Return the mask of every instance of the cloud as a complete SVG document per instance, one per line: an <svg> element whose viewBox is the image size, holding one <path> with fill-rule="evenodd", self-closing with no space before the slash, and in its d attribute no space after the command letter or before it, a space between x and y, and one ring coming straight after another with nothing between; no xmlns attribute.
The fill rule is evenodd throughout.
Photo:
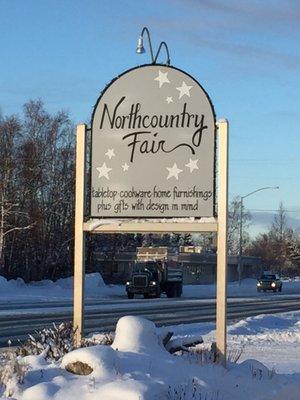
<svg viewBox="0 0 300 400"><path fill-rule="evenodd" d="M283 1L273 1L209 0L169 0L170 12L167 17L160 15L148 18L149 25L161 31L172 40L175 35L177 40L184 40L185 44L195 47L208 49L219 54L223 53L245 65L252 61L248 69L253 71L253 66L262 65L270 71L270 67L275 67L298 71L300 70L300 57L298 52L300 37L300 1L287 0Z"/></svg>
<svg viewBox="0 0 300 400"><path fill-rule="evenodd" d="M252 30L255 31L260 28L266 29L270 28L274 31L279 30L283 27L286 29L285 34L295 27L299 33L300 3L298 0L267 0L263 1L259 0L200 0L185 0L184 6L192 12L198 11L199 12L214 14L219 17L221 17L225 20L230 20L232 25L236 26L242 22L248 26L252 26ZM181 0L171 0L171 4L182 4Z"/></svg>
<svg viewBox="0 0 300 400"><path fill-rule="evenodd" d="M288 69L295 70L300 70L300 57L296 55L284 53L284 52L272 50L268 48L260 48L252 45L246 44L237 43L221 40L216 41L202 38L196 34L190 33L190 40L197 46L204 46L212 50L225 53L235 58L254 59L261 63L263 60L267 63L271 62Z"/></svg>
<svg viewBox="0 0 300 400"><path fill-rule="evenodd" d="M250 211L251 213L252 218L251 223L254 225L258 225L265 230L270 228L273 222L274 218L276 214L275 212L263 212ZM288 213L286 215L287 222L287 226L291 228L296 230L300 230L300 210L292 214L294 216L290 216L292 215Z"/></svg>

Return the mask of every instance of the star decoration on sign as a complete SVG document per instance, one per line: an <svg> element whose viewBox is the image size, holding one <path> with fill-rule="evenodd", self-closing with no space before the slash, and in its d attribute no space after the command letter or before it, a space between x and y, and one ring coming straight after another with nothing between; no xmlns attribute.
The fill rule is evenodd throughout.
<svg viewBox="0 0 300 400"><path fill-rule="evenodd" d="M171 97L167 97L166 100L166 101L169 105L172 101L173 103L173 98Z"/></svg>
<svg viewBox="0 0 300 400"><path fill-rule="evenodd" d="M185 95L189 97L190 97L190 90L194 87L192 86L188 86L183 80L181 87L177 87L176 89L180 92L179 95L179 99L180 99Z"/></svg>
<svg viewBox="0 0 300 400"><path fill-rule="evenodd" d="M97 167L96 169L98 170L99 174L98 178L100 178L104 176L105 178L109 180L110 179L108 173L108 172L112 170L112 168L107 167L105 162L104 162L101 167Z"/></svg>
<svg viewBox="0 0 300 400"><path fill-rule="evenodd" d="M161 88L162 87L164 83L170 83L170 82L167 76L168 72L166 72L164 73L159 70L159 74L154 80L158 81L159 83L159 88Z"/></svg>
<svg viewBox="0 0 300 400"><path fill-rule="evenodd" d="M105 154L111 161L111 158L115 156L114 149L108 149L108 150Z"/></svg>
<svg viewBox="0 0 300 400"><path fill-rule="evenodd" d="M190 163L184 165L189 168L191 173L196 169L199 169L197 164L198 160L199 159L194 160L193 161L190 157L189 162Z"/></svg>
<svg viewBox="0 0 300 400"><path fill-rule="evenodd" d="M127 164L128 163L126 163L122 165L123 171L123 172L128 171L129 167Z"/></svg>
<svg viewBox="0 0 300 400"><path fill-rule="evenodd" d="M178 168L176 163L174 163L173 167L166 167L166 168L169 172L168 177L167 175L167 180L172 177L174 177L177 181L178 179L178 175L182 172L184 171Z"/></svg>

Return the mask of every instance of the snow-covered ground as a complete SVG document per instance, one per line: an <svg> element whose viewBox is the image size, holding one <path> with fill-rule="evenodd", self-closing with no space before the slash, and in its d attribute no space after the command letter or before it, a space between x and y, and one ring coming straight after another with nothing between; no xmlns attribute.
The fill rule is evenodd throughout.
<svg viewBox="0 0 300 400"><path fill-rule="evenodd" d="M240 400L299 400L300 396L300 311L276 315L262 315L245 319L230 326L228 336L231 359L243 349L239 363L229 362L227 369L208 360L205 351L214 339L214 328L212 324L204 324L184 325L157 329L153 323L138 317L124 317L119 320L114 341L112 346L97 346L75 350L56 363L47 363L42 356L29 356L22 359L22 363L27 365L28 370L23 385L10 385L14 391L13 398L17 400L72 400L76 398L82 400ZM204 343L196 347L197 351L183 356L169 354L162 345L162 337L170 330L174 331L176 340L185 338L190 335L202 335ZM67 364L77 361L87 364L94 370L91 374L84 376L75 375L66 371Z"/></svg>
<svg viewBox="0 0 300 400"><path fill-rule="evenodd" d="M256 359L263 363L269 368L281 373L300 373L300 303L299 306L299 311L273 315L261 315L250 317L229 325L227 338L228 342L228 354L233 356L237 349L242 349L242 353L239 361L250 359ZM176 325L169 327L179 337L184 337L187 335L201 334L205 343L211 343L214 339L215 332L214 329L215 324L212 322L207 323L198 323L186 325Z"/></svg>
<svg viewBox="0 0 300 400"><path fill-rule="evenodd" d="M256 288L257 280L252 278L243 279L240 286L238 282L228 282L228 296L256 296L261 297L265 293L258 293ZM200 298L209 297L207 298L215 297L216 293L216 286L213 284L208 284L206 285L185 285L183 291L183 296L186 297L196 298ZM283 280L282 291L283 294L300 294L300 278L298 277L295 279L289 279Z"/></svg>
<svg viewBox="0 0 300 400"><path fill-rule="evenodd" d="M22 279L12 280L7 281L4 277L0 276L0 301L29 301L33 299L49 300L62 299L71 300L73 297L73 277L60 279L55 282L47 280L25 284ZM101 276L99 273L86 274L86 283L85 285L86 297L91 299L125 297L125 289L123 285L105 285ZM263 294L256 291L256 279L244 279L239 287L238 282L232 282L228 284L228 296L262 296ZM216 287L213 283L208 285L184 285L183 292L183 297L188 298L210 298L215 297L215 291ZM283 281L283 285L282 294L293 294L300 293L300 279L288 280Z"/></svg>
<svg viewBox="0 0 300 400"><path fill-rule="evenodd" d="M50 280L45 280L34 282L27 284L20 278L13 280L6 280L4 277L0 276L0 301L16 301L21 300L29 301L34 299L47 300L64 299L69 300L73 299L73 277L61 279L54 282ZM91 298L108 298L125 295L124 286L118 285L106 285L99 273L93 273L91 274L86 274L85 285L86 297Z"/></svg>

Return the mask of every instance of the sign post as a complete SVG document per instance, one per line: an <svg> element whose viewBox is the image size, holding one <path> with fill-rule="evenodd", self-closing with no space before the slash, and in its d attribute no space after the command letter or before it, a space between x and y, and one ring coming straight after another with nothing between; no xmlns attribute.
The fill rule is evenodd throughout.
<svg viewBox="0 0 300 400"><path fill-rule="evenodd" d="M83 335L84 285L84 233L156 233L177 232L183 233L218 232L217 279L217 348L221 362L225 365L226 357L226 298L228 178L228 122L223 120L216 123L214 108L208 95L199 83L188 74L174 67L158 64L151 64L131 69L112 81L101 94L95 106L91 122L90 209L89 219L84 222L85 125L79 125L77 129L75 238L74 311L75 344L79 346ZM218 198L216 203L216 135L218 131L219 147L218 167L219 171Z"/></svg>
<svg viewBox="0 0 300 400"><path fill-rule="evenodd" d="M218 202L218 226L217 249L217 288L216 311L216 342L219 360L225 367L226 363L226 359L227 309L227 239L228 217L228 122L225 120L219 120L217 124L218 128L219 150L219 155L218 159L219 163L219 179Z"/></svg>
<svg viewBox="0 0 300 400"><path fill-rule="evenodd" d="M85 176L86 130L86 125L82 124L77 126L76 139L76 161L75 184L75 223L74 246L74 301L73 326L75 330L74 338L75 346L80 347L84 329L84 293L85 271L85 253L84 249L85 233L83 229L85 196Z"/></svg>

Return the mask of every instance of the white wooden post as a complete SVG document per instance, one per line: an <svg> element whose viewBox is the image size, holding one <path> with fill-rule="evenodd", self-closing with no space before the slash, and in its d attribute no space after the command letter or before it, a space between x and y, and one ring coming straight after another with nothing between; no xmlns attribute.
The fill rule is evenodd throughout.
<svg viewBox="0 0 300 400"><path fill-rule="evenodd" d="M221 364L226 366L226 359L227 309L227 235L228 213L228 124L227 120L219 120L217 123L218 131L219 147L218 168L219 172L218 189L218 227L217 250L217 289L216 312L216 341L218 357Z"/></svg>
<svg viewBox="0 0 300 400"><path fill-rule="evenodd" d="M86 130L86 125L82 124L77 126L76 139L76 154L75 199L75 227L74 250L74 299L73 322L73 326L75 330L74 343L76 347L79 347L84 333L84 291L85 269L85 253L84 248L85 234L83 230L85 193L85 152Z"/></svg>

